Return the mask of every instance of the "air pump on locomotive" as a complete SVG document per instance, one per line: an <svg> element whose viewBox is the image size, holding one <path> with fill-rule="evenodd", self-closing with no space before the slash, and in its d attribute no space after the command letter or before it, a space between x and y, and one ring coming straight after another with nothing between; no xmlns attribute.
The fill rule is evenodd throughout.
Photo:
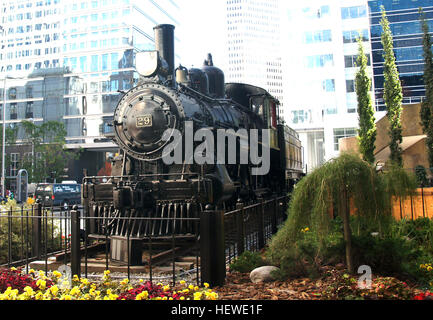
<svg viewBox="0 0 433 320"><path fill-rule="evenodd" d="M214 66L210 54L201 69L180 67L174 68L174 25L159 25L154 28L156 50L136 53L136 68L140 76L139 83L121 98L114 112L113 128L114 134L112 138L120 149L119 155L112 160L112 172L110 177L84 177L82 193L89 236L107 236L111 239L112 258L121 261L124 256L119 248L126 248L126 238L138 242L151 239L194 234L196 225L187 219L172 219L198 217L206 205L228 210L240 200L245 203L258 199L287 193L302 174L302 149L297 133L281 123L278 115L279 101L263 89L252 85L237 83L225 84L223 71ZM268 144L270 155L269 173L262 175L252 175L252 170L257 165L239 161L240 151L235 162L197 164L186 157L187 145L191 142L193 150L201 143L194 140L190 128L194 133L201 129L208 129L217 137L217 129L247 130L256 129L267 129L270 134ZM167 165L163 160L164 150L173 140L174 132L181 132L183 162ZM159 219L133 219L142 217ZM237 145L240 150L241 145L238 139Z"/></svg>

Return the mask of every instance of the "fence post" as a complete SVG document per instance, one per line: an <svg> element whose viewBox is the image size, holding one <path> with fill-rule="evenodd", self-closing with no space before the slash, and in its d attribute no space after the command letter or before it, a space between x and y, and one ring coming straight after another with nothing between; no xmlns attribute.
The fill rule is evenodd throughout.
<svg viewBox="0 0 433 320"><path fill-rule="evenodd" d="M77 275L79 278L81 275L81 265L80 242L80 213L78 210L78 206L75 204L71 212L71 267L72 275Z"/></svg>
<svg viewBox="0 0 433 320"><path fill-rule="evenodd" d="M40 199L36 200L36 210L34 211L32 227L32 255L38 258L39 260L41 257L41 251L42 243L41 239L42 221L42 204L40 200L38 200Z"/></svg>
<svg viewBox="0 0 433 320"><path fill-rule="evenodd" d="M237 254L238 256L242 254L245 250L244 240L245 236L244 217L244 205L241 201L241 199L238 199L236 206L236 210L239 210L239 212L236 216L236 220L237 240Z"/></svg>
<svg viewBox="0 0 433 320"><path fill-rule="evenodd" d="M265 201L263 198L259 198L258 200L260 204L259 205L258 224L258 248L259 250L263 248L264 248L265 244L264 229L264 212L265 208L264 207Z"/></svg>
<svg viewBox="0 0 433 320"><path fill-rule="evenodd" d="M220 210L214 210L213 206L207 205L205 211L201 212L200 219L200 248L201 270L201 279L202 283L207 282L211 287L224 285L226 273L225 252L224 221L224 212Z"/></svg>
<svg viewBox="0 0 433 320"><path fill-rule="evenodd" d="M278 220L278 216L277 212L279 211L278 205L278 198L274 193L274 196L272 210L271 216L272 230L271 229L272 234L275 234L277 231Z"/></svg>

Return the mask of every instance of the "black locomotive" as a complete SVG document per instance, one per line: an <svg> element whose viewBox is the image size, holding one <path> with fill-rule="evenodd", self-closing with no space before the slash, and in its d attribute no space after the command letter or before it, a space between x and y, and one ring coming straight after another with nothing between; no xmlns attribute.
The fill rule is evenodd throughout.
<svg viewBox="0 0 433 320"><path fill-rule="evenodd" d="M301 143L296 132L281 123L278 115L279 102L264 89L247 84L233 83L225 84L223 72L214 66L210 54L201 69L195 68L174 67L174 27L170 25L159 25L154 28L156 50L137 53L136 68L141 77L137 85L121 97L114 114L114 141L119 145L120 153L112 162L112 177L84 177L82 194L86 215L91 218L88 227L91 234L108 235L112 239L123 239L127 236L139 239L166 237L173 234L185 235L193 232L194 225L186 220L169 218L183 218L196 217L205 206L209 205L225 209L233 207L239 198L245 203L256 199L289 192L294 183L303 175L303 159ZM252 143L248 136L254 128L257 133L257 141L263 155L266 147L269 152L269 163L258 163L243 155L250 155L251 147L241 141ZM234 141L238 151L235 156L227 143L217 143L218 131L226 134L224 141ZM195 160L211 150L211 161L201 163ZM268 165L267 174L252 174L261 165ZM201 138L207 137L210 131L216 141L197 139L197 133L202 133ZM168 165L164 157L175 158L174 154L180 150L176 161ZM129 219L133 217L166 218L157 220Z"/></svg>

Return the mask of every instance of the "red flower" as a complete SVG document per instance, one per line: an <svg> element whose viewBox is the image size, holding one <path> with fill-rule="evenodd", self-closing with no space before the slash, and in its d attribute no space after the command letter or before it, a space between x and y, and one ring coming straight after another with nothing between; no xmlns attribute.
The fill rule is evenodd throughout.
<svg viewBox="0 0 433 320"><path fill-rule="evenodd" d="M26 286L31 287L34 291L38 290L38 286L36 284L37 280L30 275L26 274L22 275L20 270L2 269L4 270L0 270L0 292L5 292L9 286L13 289L18 289L19 293L23 293ZM52 280L46 279L46 283L47 287L51 287L53 285Z"/></svg>

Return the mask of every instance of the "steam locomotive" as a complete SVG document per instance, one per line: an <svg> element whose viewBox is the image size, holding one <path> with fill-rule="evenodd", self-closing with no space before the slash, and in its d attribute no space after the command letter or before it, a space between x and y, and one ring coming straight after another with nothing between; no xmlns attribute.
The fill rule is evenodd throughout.
<svg viewBox="0 0 433 320"><path fill-rule="evenodd" d="M210 54L201 68L174 67L174 25L159 25L154 28L156 50L136 53L136 69L140 75L139 84L123 95L115 110L113 124L113 139L119 146L120 154L112 160L112 175L108 177L84 177L82 195L85 215L91 218L87 227L91 234L108 235L112 239L124 239L128 236L135 239L166 237L173 234L184 235L193 232L194 225L185 219L170 219L197 217L206 205L225 209L232 208L240 198L244 203L258 199L289 192L293 185L303 174L303 157L301 144L297 132L282 124L278 116L279 101L262 88L242 83L225 83L223 72L214 65ZM257 145L256 159L262 152L262 162L255 161L251 155L254 141ZM265 166L266 171L262 174L252 174ZM135 217L160 218L154 221L150 219L130 219ZM167 158L173 160L169 164ZM267 151L269 160L265 157Z"/></svg>

